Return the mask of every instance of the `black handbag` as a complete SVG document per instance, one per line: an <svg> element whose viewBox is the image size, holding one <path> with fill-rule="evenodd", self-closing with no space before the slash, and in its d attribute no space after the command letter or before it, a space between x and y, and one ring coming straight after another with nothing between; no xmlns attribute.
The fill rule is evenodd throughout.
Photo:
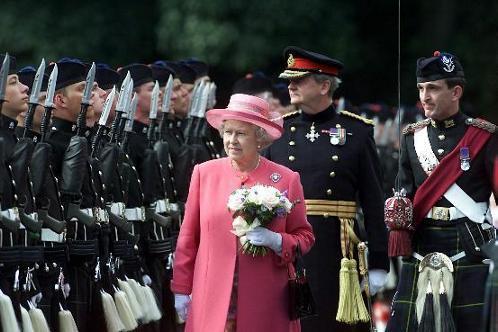
<svg viewBox="0 0 498 332"><path fill-rule="evenodd" d="M301 319L317 315L316 311L316 307L309 284L307 279L299 244L297 245L296 252L296 258L294 264L293 263L295 272L292 276L289 268L289 314L291 320Z"/></svg>

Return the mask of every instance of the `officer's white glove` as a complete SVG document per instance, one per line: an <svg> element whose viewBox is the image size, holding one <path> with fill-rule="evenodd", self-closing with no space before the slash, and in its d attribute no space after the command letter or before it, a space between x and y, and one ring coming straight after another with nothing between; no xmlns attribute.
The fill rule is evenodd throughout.
<svg viewBox="0 0 498 332"><path fill-rule="evenodd" d="M182 321L185 321L187 317L188 312L191 300L190 296L189 295L179 294L174 294L175 300L174 306L178 315Z"/></svg>
<svg viewBox="0 0 498 332"><path fill-rule="evenodd" d="M385 284L387 280L387 275L388 275L387 271L380 269L373 269L369 271L369 285L370 295L372 296L376 294Z"/></svg>
<svg viewBox="0 0 498 332"><path fill-rule="evenodd" d="M247 238L252 245L260 246L264 246L272 249L275 253L280 254L282 250L282 238L281 234L272 231L264 227L257 226L252 230L247 232L246 235Z"/></svg>

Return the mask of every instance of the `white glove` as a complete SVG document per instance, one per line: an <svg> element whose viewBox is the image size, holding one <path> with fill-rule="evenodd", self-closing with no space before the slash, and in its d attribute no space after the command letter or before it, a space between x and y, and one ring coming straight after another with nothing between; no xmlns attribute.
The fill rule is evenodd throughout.
<svg viewBox="0 0 498 332"><path fill-rule="evenodd" d="M179 294L175 294L174 293L175 301L174 305L177 313L181 320L185 321L187 317L188 312L191 300L190 296L189 295Z"/></svg>
<svg viewBox="0 0 498 332"><path fill-rule="evenodd" d="M247 238L252 245L263 246L267 247L273 250L277 254L281 253L282 247L282 238L281 234L272 231L264 227L257 226L252 230L247 232L246 235Z"/></svg>
<svg viewBox="0 0 498 332"><path fill-rule="evenodd" d="M373 269L369 271L369 283L370 295L372 296L376 294L385 284L387 280L387 275L388 275L387 271L380 269Z"/></svg>

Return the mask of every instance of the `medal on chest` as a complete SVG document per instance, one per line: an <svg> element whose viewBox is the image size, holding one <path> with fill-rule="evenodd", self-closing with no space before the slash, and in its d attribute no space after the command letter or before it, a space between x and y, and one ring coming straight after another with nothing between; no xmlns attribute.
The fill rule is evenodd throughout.
<svg viewBox="0 0 498 332"><path fill-rule="evenodd" d="M314 122L313 122L310 128L310 132L305 135L308 140L313 143L316 139L320 136L318 132L315 131L315 129Z"/></svg>
<svg viewBox="0 0 498 332"><path fill-rule="evenodd" d="M464 171L466 171L470 169L470 152L468 147L463 147L461 148L460 149L460 157L461 169Z"/></svg>
<svg viewBox="0 0 498 332"><path fill-rule="evenodd" d="M335 128L331 128L328 130L322 130L322 133L325 133L329 135L330 139L330 143L333 145L344 145L346 141L346 128L337 127Z"/></svg>

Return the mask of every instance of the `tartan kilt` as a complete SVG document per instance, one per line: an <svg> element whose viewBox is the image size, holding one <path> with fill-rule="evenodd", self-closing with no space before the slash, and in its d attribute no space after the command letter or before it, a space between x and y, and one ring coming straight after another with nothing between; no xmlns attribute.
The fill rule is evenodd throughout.
<svg viewBox="0 0 498 332"><path fill-rule="evenodd" d="M490 266L482 263L482 257L476 257L469 248L466 234L462 232L462 227L457 227L457 224L440 226L433 222L430 224L424 223L414 239L414 248L416 252L423 256L432 252L440 252L450 257L464 250L467 256L453 262L454 270L453 274L454 282L453 299L451 304L451 310L457 331L480 331L484 304L485 286ZM391 308L391 314L386 331L393 332L407 332L416 331L418 326L416 314L416 304L419 261L413 257L403 259L400 278L395 296L394 296Z"/></svg>

